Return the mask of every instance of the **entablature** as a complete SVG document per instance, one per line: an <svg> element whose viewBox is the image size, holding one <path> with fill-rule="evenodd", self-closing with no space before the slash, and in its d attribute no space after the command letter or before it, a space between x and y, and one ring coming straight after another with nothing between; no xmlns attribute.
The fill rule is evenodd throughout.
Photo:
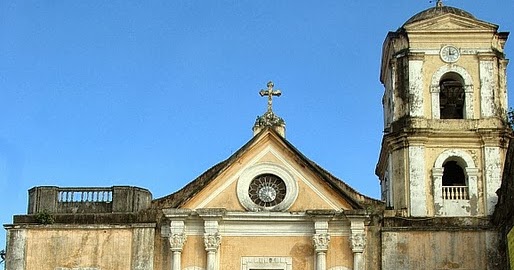
<svg viewBox="0 0 514 270"><path fill-rule="evenodd" d="M276 212L264 211L258 212L226 211L223 209L218 208L216 209L162 209L163 213L168 221L162 224L161 229L161 233L163 237L169 237L172 233L172 227L180 224L181 229L185 235L204 235L206 220L212 220L215 218L219 227L220 234L227 236L312 236L320 222L328 225L327 230L330 235L339 236L350 236L352 224L357 224L368 225L370 218L369 213L365 210L338 211L328 210L317 210L315 209L302 212ZM270 230L271 226L274 230Z"/></svg>

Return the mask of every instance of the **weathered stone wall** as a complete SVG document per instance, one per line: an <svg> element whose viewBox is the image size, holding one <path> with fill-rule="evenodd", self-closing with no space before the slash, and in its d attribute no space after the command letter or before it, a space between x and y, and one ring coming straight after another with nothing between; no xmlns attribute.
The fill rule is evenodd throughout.
<svg viewBox="0 0 514 270"><path fill-rule="evenodd" d="M54 213L111 213L134 212L140 211L149 208L152 200L152 194L147 190L143 188L128 186L98 187L84 188L65 188L53 186L40 186L29 189L29 202L27 214L35 214L43 212Z"/></svg>
<svg viewBox="0 0 514 270"><path fill-rule="evenodd" d="M488 220L469 218L441 218L419 219L385 218L381 234L382 248L382 270L407 269L498 269L501 257L497 247L499 239L499 233L489 224Z"/></svg>
<svg viewBox="0 0 514 270"><path fill-rule="evenodd" d="M502 267L497 269L509 269L509 255L507 255L513 251L508 250L507 240L508 242L507 236L514 226L514 152L514 140L511 140L507 153L503 174L502 183L500 189L497 191L498 195L498 200L493 217L493 222L499 227L501 239L500 238L499 250L502 260Z"/></svg>
<svg viewBox="0 0 514 270"><path fill-rule="evenodd" d="M380 239L381 233L381 223L380 216L376 214L372 214L370 217L370 221L367 227L367 234L365 256L365 269L370 270L375 270L380 269L381 265L381 237Z"/></svg>
<svg viewBox="0 0 514 270"><path fill-rule="evenodd" d="M154 224L108 225L20 225L14 226L8 230L9 246L7 262L7 269L14 270L40 270L73 269L148 270L153 268L154 230Z"/></svg>

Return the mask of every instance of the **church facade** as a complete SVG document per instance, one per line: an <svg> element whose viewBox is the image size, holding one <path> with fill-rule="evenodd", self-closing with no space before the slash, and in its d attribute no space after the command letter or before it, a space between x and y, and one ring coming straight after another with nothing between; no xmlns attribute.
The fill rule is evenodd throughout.
<svg viewBox="0 0 514 270"><path fill-rule="evenodd" d="M7 231L6 270L219 270L223 269L270 270L313 269L317 270L468 269L508 269L506 235L512 226L511 219L496 216L492 219L498 199L497 191L503 182L512 181L512 166L505 159L513 131L507 119L507 94L506 71L508 61L503 51L509 33L498 32L498 26L478 19L466 11L443 5L439 0L437 5L413 16L396 31L389 33L384 41L380 79L383 84L384 134L376 171L382 189L382 198L374 199L361 194L305 156L285 138L285 122L273 112L272 99L280 94L271 81L260 94L268 99L268 109L255 123L252 138L229 158L215 165L181 189L165 197L154 199L149 191L142 188L123 186L103 188L70 188L42 186L29 189L28 214L14 216L13 224L4 225Z"/></svg>

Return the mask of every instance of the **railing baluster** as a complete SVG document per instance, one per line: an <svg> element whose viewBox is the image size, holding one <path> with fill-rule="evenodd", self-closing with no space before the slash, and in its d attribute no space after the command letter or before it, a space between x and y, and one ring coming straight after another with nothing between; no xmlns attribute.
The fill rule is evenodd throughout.
<svg viewBox="0 0 514 270"><path fill-rule="evenodd" d="M100 202L107 203L112 202L112 190L108 188L61 188L57 194L57 202L62 203L69 203L74 202L78 203L95 202Z"/></svg>
<svg viewBox="0 0 514 270"><path fill-rule="evenodd" d="M443 199L448 200L468 200L469 198L468 187L466 186L443 186L442 189L442 195Z"/></svg>

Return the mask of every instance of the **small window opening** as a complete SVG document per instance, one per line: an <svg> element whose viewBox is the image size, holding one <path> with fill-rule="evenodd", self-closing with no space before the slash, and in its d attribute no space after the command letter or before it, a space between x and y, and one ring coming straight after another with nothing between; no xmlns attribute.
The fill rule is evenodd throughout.
<svg viewBox="0 0 514 270"><path fill-rule="evenodd" d="M440 119L463 119L464 117L465 95L464 90L464 86L462 82L462 78L456 73L450 72L443 76L440 82L440 91L439 95L440 105Z"/></svg>

